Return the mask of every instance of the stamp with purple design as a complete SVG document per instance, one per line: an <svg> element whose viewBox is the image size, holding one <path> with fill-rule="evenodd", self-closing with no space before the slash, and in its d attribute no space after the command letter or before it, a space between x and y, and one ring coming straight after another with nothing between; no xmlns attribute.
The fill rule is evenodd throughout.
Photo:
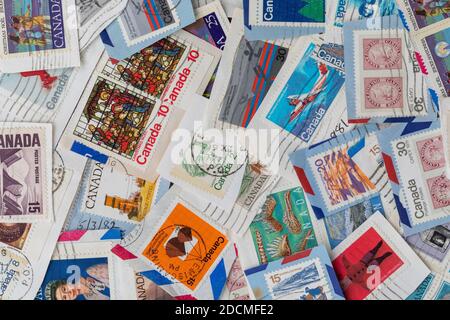
<svg viewBox="0 0 450 320"><path fill-rule="evenodd" d="M445 207L450 206L450 180L444 175L434 177L427 180L427 184L429 192L430 193L433 206L434 209L444 208Z"/></svg>
<svg viewBox="0 0 450 320"><path fill-rule="evenodd" d="M2 123L0 133L0 222L9 223L24 222L28 223L45 220L50 220L52 216L52 157L51 146L52 148L51 124Z"/></svg>
<svg viewBox="0 0 450 320"><path fill-rule="evenodd" d="M403 85L401 77L371 77L367 78L364 78L364 86L365 102L364 107L367 109L382 109L386 108L395 109L403 107Z"/></svg>
<svg viewBox="0 0 450 320"><path fill-rule="evenodd" d="M402 69L402 42L400 38L384 38L374 39L370 38L368 39L363 39L364 57L364 70L396 69Z"/></svg>
<svg viewBox="0 0 450 320"><path fill-rule="evenodd" d="M442 136L434 137L416 142L419 156L421 161L422 167L425 172L445 167L446 164L444 152L444 148L442 140Z"/></svg>

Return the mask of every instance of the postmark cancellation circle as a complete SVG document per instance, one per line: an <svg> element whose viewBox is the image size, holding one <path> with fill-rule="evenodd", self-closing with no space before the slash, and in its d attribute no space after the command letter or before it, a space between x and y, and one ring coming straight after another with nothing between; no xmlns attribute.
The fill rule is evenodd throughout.
<svg viewBox="0 0 450 320"><path fill-rule="evenodd" d="M21 252L13 247L1 245L0 248L0 300L5 299L22 299L29 291L33 282L33 269L31 264L27 257Z"/></svg>

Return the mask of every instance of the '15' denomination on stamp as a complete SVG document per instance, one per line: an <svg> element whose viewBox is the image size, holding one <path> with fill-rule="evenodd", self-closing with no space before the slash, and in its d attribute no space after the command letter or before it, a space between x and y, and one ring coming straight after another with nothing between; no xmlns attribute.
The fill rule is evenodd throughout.
<svg viewBox="0 0 450 320"><path fill-rule="evenodd" d="M1 171L0 180L0 222L33 222L52 219L52 183L51 152L52 140L50 124L6 123L2 123L0 133L0 167Z"/></svg>

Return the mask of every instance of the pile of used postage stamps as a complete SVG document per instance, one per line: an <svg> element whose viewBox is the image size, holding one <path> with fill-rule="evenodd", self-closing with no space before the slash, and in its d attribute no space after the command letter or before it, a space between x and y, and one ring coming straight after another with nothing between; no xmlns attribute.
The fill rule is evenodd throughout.
<svg viewBox="0 0 450 320"><path fill-rule="evenodd" d="M0 105L0 300L30 299L49 300L267 299L328 300L396 299L431 300L450 299L450 31L450 0L0 0Z"/></svg>

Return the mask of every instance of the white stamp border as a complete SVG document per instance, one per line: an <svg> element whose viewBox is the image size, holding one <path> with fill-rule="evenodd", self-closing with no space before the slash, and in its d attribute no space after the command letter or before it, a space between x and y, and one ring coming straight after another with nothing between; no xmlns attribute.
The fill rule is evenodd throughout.
<svg viewBox="0 0 450 320"><path fill-rule="evenodd" d="M438 177L441 175L445 175L445 167L425 172L422 168L420 157L417 153L416 142L440 135L441 135L441 128L430 130L430 131L415 133L408 136L399 138L391 141L391 147L393 151L396 150L395 146L398 142L407 141L410 143L410 148L413 152L414 159L419 167L421 174L421 180L418 182L424 191L425 189L423 203L426 203L429 207L425 208L429 215L424 217L424 220L418 221L410 211L406 189L406 180L405 176L400 169L397 153L393 152L395 168L398 169L397 173L401 188L401 194L404 201L405 199L405 205L408 209L407 212L414 226L440 219L446 216L450 215L450 206L442 208L434 209L432 203L431 197L426 180L434 177ZM434 218L431 214L435 214Z"/></svg>
<svg viewBox="0 0 450 320"><path fill-rule="evenodd" d="M277 274L281 272L286 272L286 273L295 271L291 269L304 269L307 265L309 266L312 262L317 270L319 274L319 283L323 283L324 289L324 293L329 301L332 297L332 291L330 287L330 284L327 278L325 269L322 262L319 257L315 257L303 261L299 261L296 263L289 266L281 266L275 270L270 271L264 274L264 278L266 282L266 285L272 298L272 299L276 300L280 299L274 295L272 285L269 280L272 275ZM286 299L286 296L292 295L292 292L285 294L284 299Z"/></svg>

